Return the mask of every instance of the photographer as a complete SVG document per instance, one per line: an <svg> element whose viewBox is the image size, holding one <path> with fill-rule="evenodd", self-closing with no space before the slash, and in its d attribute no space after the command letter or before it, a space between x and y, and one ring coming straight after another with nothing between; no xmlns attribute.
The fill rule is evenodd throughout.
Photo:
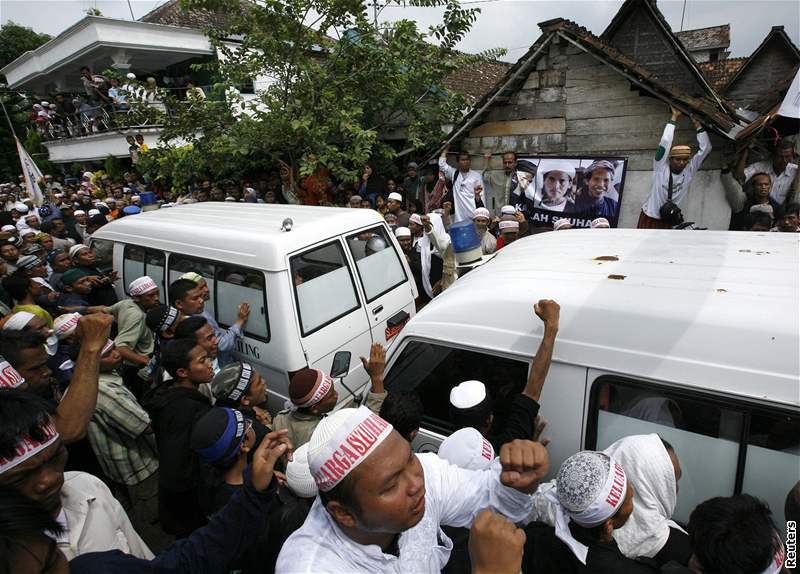
<svg viewBox="0 0 800 574"><path fill-rule="evenodd" d="M693 156L689 145L672 145L676 124L682 113L671 107L671 118L665 127L653 164L653 177L650 194L641 211L637 227L641 229L670 229L682 223L683 217L680 208L688 192L692 178L712 149L711 143L707 133L699 122L692 118L692 122L697 132L698 150Z"/></svg>

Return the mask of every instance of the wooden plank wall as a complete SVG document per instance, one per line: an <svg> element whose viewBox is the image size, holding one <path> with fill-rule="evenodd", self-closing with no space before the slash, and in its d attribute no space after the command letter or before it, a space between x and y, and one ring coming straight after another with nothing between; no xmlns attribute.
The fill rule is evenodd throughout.
<svg viewBox="0 0 800 574"><path fill-rule="evenodd" d="M670 113L668 106L659 100L639 93L626 78L583 51L563 41L552 45L522 86L504 102L493 107L485 117L486 121L474 127L461 146L473 154L473 168L483 169L483 154L489 150L497 154L507 150L516 151L518 155L603 155L628 157L628 170L622 204L621 227L635 227L641 206L649 195L653 156ZM723 140L712 134L714 150L701 169L710 173L697 176L684 210L686 217L710 228L727 229L730 215L719 178ZM687 143L697 147L696 136L689 120L681 119L674 143ZM501 158L496 154L490 168L501 169Z"/></svg>

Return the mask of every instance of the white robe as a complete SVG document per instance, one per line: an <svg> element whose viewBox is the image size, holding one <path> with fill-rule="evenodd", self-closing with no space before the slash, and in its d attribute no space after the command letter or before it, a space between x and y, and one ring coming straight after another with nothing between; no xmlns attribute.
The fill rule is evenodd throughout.
<svg viewBox="0 0 800 574"><path fill-rule="evenodd" d="M455 216L453 224L467 219L471 220L476 209L475 196L475 188L477 184L484 188L482 176L480 173L471 169L465 174L460 172L455 168L449 165L444 157L439 157L439 168L444 174L449 181L454 182L453 189L453 198L455 210ZM480 196L485 207L486 204L486 191L483 189Z"/></svg>
<svg viewBox="0 0 800 574"><path fill-rule="evenodd" d="M468 527L480 511L490 508L506 516L513 522L520 522L531 510L531 497L500 484L500 464L497 460L486 471L470 471L453 466L432 453L416 455L423 466L426 493L425 514L417 525L401 534L398 541L399 557L384 553L377 545L359 545L342 532L317 498L303 526L289 537L280 552L276 568L278 574L292 572L315 573L327 572L334 573L367 572L372 573L438 573L447 564L453 544L441 529L441 525Z"/></svg>

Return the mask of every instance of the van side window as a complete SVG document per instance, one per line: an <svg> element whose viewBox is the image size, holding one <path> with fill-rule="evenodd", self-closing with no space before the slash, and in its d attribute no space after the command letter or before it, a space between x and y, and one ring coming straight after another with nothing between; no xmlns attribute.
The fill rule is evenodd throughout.
<svg viewBox="0 0 800 574"><path fill-rule="evenodd" d="M441 434L449 434L455 430L450 421L449 410L449 397L451 388L467 380L478 380L484 383L493 402L493 410L496 424L503 425L507 419L510 402L514 395L521 392L526 383L529 365L525 362L492 355L486 353L449 347L420 341L412 341L407 344L389 372L385 384L388 392L418 391L424 406L424 426Z"/></svg>
<svg viewBox="0 0 800 574"><path fill-rule="evenodd" d="M215 291L214 278L214 264L204 261L181 255L171 254L169 260L169 283L172 283L185 273L190 272L195 272L203 276L209 289L209 299L211 303L208 307L209 312L214 312ZM215 313L215 319L219 318Z"/></svg>
<svg viewBox="0 0 800 574"><path fill-rule="evenodd" d="M743 491L770 500L784 499L797 478L796 468L800 467L800 429L797 417L769 415L758 415L751 405L723 402L716 398L673 390L649 383L624 381L603 376L592 387L587 448L602 450L617 440L628 435L655 433L674 447L682 469L677 507L674 515L676 519L686 521L697 504L714 496L729 496ZM786 466L787 472L782 475L778 469ZM763 468L768 460L770 471Z"/></svg>
<svg viewBox="0 0 800 574"><path fill-rule="evenodd" d="M379 226L347 237L347 243L357 267L359 277L368 303L405 282L406 274L394 245L388 236L384 226Z"/></svg>
<svg viewBox="0 0 800 574"><path fill-rule="evenodd" d="M776 522L781 525L786 496L800 476L800 414L755 413L751 415L742 488L742 492L748 493L768 502Z"/></svg>
<svg viewBox="0 0 800 574"><path fill-rule="evenodd" d="M217 319L220 325L229 326L237 320L239 303L248 302L250 306L250 314L244 329L245 335L269 341L264 274L256 271L228 265L216 265Z"/></svg>
<svg viewBox="0 0 800 574"><path fill-rule="evenodd" d="M340 243L336 241L294 256L290 260L290 264L303 336L307 336L322 327L350 313L360 306L354 283Z"/></svg>
<svg viewBox="0 0 800 574"><path fill-rule="evenodd" d="M125 245L123 255L123 281L126 291L128 286L133 280L146 275L151 277L159 287L160 291L160 300L163 304L165 300L164 269L165 265L165 256L163 252L159 250L131 245Z"/></svg>

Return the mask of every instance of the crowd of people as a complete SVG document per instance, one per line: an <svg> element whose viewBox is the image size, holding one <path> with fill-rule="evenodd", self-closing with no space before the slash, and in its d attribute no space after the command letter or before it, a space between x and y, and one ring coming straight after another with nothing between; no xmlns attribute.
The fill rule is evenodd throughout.
<svg viewBox="0 0 800 574"><path fill-rule="evenodd" d="M602 451L575 452L557 469L550 469L540 402L558 332L560 308L554 300L541 300L533 307L545 330L525 387L511 401L503 421L493 418L493 400L482 381L452 381L449 418L455 430L435 453L415 454L411 446L421 424L425 408L416 392L393 392L384 388L385 349L378 343L361 359L371 385L362 403L334 410L340 401L331 375L310 367L291 373L286 408L271 411L267 399L268 379L233 354L250 314L248 303L237 304L235 322L224 329L206 306L210 291L200 271L188 271L169 285L167 301L153 277L140 276L123 287L127 297L119 299L111 245L91 237L110 221L154 209L208 201L328 205L377 210L394 232L417 284L420 307L451 285L466 262L453 242L456 233L474 238L479 260L525 235L570 227L565 217L548 229L533 225L520 190L517 158L511 151L503 155L503 172L494 174L472 170L469 154L459 153L456 168L447 163L447 149L430 171L410 163L403 177L386 179L366 165L360 181L335 184L324 168L300 180L285 163L274 177L236 183L203 180L181 197L165 197L131 170L121 181L86 171L80 180L45 177L40 183L46 202L37 207L16 182L0 187L0 562L4 572L450 572L771 574L781 572L786 555L776 523L799 520L800 482L787 495L785 509L771 509L749 494L714 498L699 504L684 525L673 519L681 478L680 453L656 434L627 436ZM790 147L777 145L773 161L748 165L746 155L725 178L737 228L798 232L798 208L791 200L796 168ZM653 191L640 221L644 227L664 227L670 201L678 210L692 177L711 146L699 125L697 154L671 142L675 113L656 154ZM610 228L608 218L596 217L591 228ZM609 170L593 163L588 175Z"/></svg>

